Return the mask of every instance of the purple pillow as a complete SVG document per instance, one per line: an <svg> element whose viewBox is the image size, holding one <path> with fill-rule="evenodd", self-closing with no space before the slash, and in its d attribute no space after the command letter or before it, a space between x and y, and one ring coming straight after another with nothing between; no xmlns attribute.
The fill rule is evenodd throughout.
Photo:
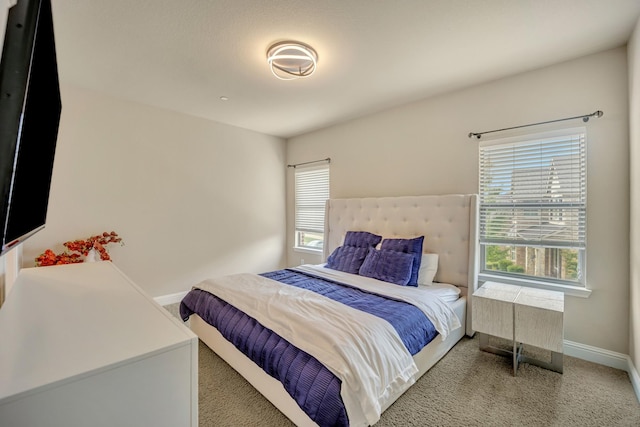
<svg viewBox="0 0 640 427"><path fill-rule="evenodd" d="M365 247L348 246L341 246L335 249L332 254L328 257L326 267L345 272L354 274L358 274L359 270L367 255L369 248Z"/></svg>
<svg viewBox="0 0 640 427"><path fill-rule="evenodd" d="M360 275L373 278L402 286L407 285L411 276L414 258L412 254L402 252L387 250L378 250L371 247L359 271Z"/></svg>
<svg viewBox="0 0 640 427"><path fill-rule="evenodd" d="M413 258L413 262L411 276L408 285L411 286L418 286L418 277L422 256L424 236L420 236L412 239L386 239L382 241L381 250L388 250L402 252L412 254Z"/></svg>
<svg viewBox="0 0 640 427"><path fill-rule="evenodd" d="M367 247L365 248L373 247L379 244L383 237L364 231L347 231L344 242L344 246Z"/></svg>

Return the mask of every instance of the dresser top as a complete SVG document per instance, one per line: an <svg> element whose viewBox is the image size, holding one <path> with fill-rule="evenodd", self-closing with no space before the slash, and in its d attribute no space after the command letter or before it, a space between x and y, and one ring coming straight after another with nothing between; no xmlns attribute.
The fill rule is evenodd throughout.
<svg viewBox="0 0 640 427"><path fill-rule="evenodd" d="M144 358L175 347L189 344L198 338L186 326L158 304L128 278L110 261L22 269L11 292L0 310L0 404L10 397L101 371L125 362Z"/></svg>

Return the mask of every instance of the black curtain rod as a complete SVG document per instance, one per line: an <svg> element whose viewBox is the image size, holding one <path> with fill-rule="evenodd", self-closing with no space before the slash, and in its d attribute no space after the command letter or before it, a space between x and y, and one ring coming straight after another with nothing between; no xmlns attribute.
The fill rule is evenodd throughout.
<svg viewBox="0 0 640 427"><path fill-rule="evenodd" d="M322 162L326 162L330 163L331 159L330 158L326 158L324 159L318 160L301 163L289 165L287 165L288 168L292 168L291 167L295 168L298 166Z"/></svg>
<svg viewBox="0 0 640 427"><path fill-rule="evenodd" d="M468 138L473 138L480 139L482 135L489 133L504 131L514 129L532 126L551 123L562 121L571 120L581 118L584 122L588 122L590 117L594 117L598 118L603 116L603 111L599 110L593 113L579 116L572 117L553 120L518 126L500 129L482 132L476 133L472 132L468 134Z"/></svg>

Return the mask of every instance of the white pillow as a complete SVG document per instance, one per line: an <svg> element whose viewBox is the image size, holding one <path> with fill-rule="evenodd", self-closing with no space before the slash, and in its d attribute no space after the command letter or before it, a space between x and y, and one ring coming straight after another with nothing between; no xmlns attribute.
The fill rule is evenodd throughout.
<svg viewBox="0 0 640 427"><path fill-rule="evenodd" d="M417 281L419 285L428 285L432 283L437 271L439 255L437 254L429 254L423 253L422 255L420 268Z"/></svg>

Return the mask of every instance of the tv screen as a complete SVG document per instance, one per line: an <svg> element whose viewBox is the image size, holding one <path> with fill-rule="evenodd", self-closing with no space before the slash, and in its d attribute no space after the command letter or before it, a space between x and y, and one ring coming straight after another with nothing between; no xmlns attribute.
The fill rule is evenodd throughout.
<svg viewBox="0 0 640 427"><path fill-rule="evenodd" d="M0 197L0 215L2 238L1 255L28 238L45 226L61 108L61 104L52 13L50 0L19 0L9 9L0 65Z"/></svg>

